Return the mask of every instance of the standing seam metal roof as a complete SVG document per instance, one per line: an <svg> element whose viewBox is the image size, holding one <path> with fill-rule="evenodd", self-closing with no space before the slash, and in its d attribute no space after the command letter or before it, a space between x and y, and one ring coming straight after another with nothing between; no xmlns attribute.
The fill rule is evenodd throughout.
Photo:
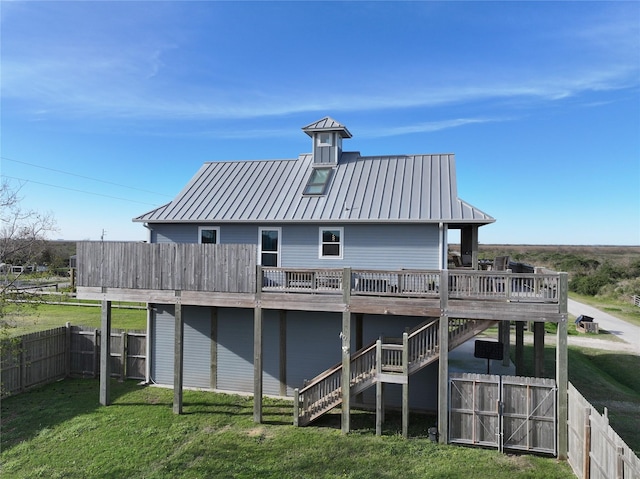
<svg viewBox="0 0 640 479"><path fill-rule="evenodd" d="M139 222L200 222L204 223L245 222L432 222L484 224L495 222L491 216L457 198L454 154L361 157L358 152L344 152L324 196L304 196L302 193L312 169L312 154L303 154L296 160L269 160L214 162L204 164L174 200L134 219Z"/></svg>

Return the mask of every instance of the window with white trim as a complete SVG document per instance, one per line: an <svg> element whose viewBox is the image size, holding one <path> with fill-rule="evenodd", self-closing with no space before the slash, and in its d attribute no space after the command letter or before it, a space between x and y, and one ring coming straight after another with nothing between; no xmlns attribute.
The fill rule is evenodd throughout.
<svg viewBox="0 0 640 479"><path fill-rule="evenodd" d="M281 228L275 228L259 227L259 257L260 265L265 266L280 267L280 262L281 232Z"/></svg>
<svg viewBox="0 0 640 479"><path fill-rule="evenodd" d="M198 243L205 244L218 244L220 241L220 228L218 227L202 226L198 228Z"/></svg>
<svg viewBox="0 0 640 479"><path fill-rule="evenodd" d="M332 138L332 134L330 133L318 133L317 138L317 146L333 146Z"/></svg>
<svg viewBox="0 0 640 479"><path fill-rule="evenodd" d="M320 248L319 253L319 258L332 259L343 259L344 232L342 227L334 227L332 228L320 228L319 233L319 244Z"/></svg>

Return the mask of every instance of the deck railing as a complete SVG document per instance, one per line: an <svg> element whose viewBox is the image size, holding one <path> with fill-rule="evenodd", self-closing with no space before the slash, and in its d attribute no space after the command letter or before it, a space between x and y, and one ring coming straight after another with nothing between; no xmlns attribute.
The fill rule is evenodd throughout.
<svg viewBox="0 0 640 479"><path fill-rule="evenodd" d="M445 271L404 269L393 271L361 269L256 267L257 250L254 245L214 244L158 244L114 242L79 242L77 250L78 266L77 287L117 288L131 290L150 290L234 293L291 293L341 295L356 297L374 296L379 297L437 299L444 295L451 299L486 299L511 302L534 302L559 303L560 273L516 273L496 271L454 270Z"/></svg>
<svg viewBox="0 0 640 479"><path fill-rule="evenodd" d="M379 296L417 298L439 298L442 291L442 272L433 270L407 270L393 271L365 270L272 268L262 267L262 292L304 293L311 294L342 294L345 283L350 285L350 296ZM555 273L538 274L483 271L458 271L448 270L446 293L450 299L483 299L502 300L510 302L539 302L558 303L559 274ZM351 275L345 279L345 274Z"/></svg>

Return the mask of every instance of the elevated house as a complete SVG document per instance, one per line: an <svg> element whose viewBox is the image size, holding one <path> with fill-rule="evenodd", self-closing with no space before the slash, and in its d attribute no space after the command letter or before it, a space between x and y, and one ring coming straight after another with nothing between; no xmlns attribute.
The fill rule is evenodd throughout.
<svg viewBox="0 0 640 479"><path fill-rule="evenodd" d="M376 406L380 423L385 403L403 408L405 433L409 409L438 411L440 438L447 439L448 351L494 324L559 322L559 338L566 332L566 276L557 273L525 274L478 270L478 229L495 219L458 197L454 154L367 156L343 150L343 143L353 136L345 126L327 117L301 129L311 138L311 152L289 160L206 162L173 201L134 219L149 229L149 244L81 243L78 248L78 297L103 299L103 329L110 327L110 300L131 300L149 302L148 382L174 386L174 410L182 411L182 386L254 393L254 420L261 421L262 395L294 397L294 423L304 425L341 404L343 431L349 431L349 409L356 404ZM448 269L448 232L459 229L465 266ZM566 352L558 348L558 371L566 375ZM108 404L108 381L102 381L101 402ZM108 373L108 344L103 343L103 366ZM508 346L509 327L502 327L502 337Z"/></svg>

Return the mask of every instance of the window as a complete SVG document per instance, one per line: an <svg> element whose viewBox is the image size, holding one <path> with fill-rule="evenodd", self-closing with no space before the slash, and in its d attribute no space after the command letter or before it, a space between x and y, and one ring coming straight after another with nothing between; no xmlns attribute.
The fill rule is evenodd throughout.
<svg viewBox="0 0 640 479"><path fill-rule="evenodd" d="M204 244L218 244L220 239L220 227L199 227L198 232L199 230L198 237L198 242Z"/></svg>
<svg viewBox="0 0 640 479"><path fill-rule="evenodd" d="M332 137L331 133L319 133L317 137L317 146L332 146Z"/></svg>
<svg viewBox="0 0 640 479"><path fill-rule="evenodd" d="M343 227L337 227L335 228L320 228L320 258L337 259L342 259L343 255Z"/></svg>
<svg viewBox="0 0 640 479"><path fill-rule="evenodd" d="M281 228L259 228L259 248L260 264L264 266L280 267L280 246Z"/></svg>
<svg viewBox="0 0 640 479"><path fill-rule="evenodd" d="M306 186L303 192L304 195L321 195L325 194L326 187L331 177L332 173L332 168L314 168L312 171Z"/></svg>

